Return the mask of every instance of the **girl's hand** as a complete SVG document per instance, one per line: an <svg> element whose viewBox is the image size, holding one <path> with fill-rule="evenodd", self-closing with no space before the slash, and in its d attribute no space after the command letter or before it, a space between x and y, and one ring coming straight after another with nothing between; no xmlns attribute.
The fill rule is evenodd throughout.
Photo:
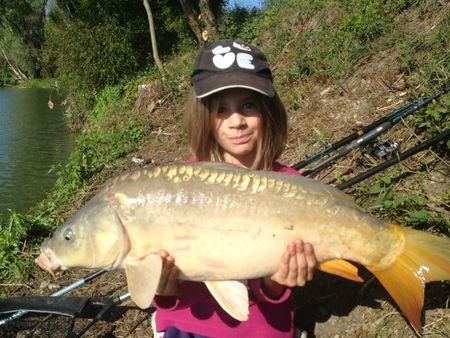
<svg viewBox="0 0 450 338"><path fill-rule="evenodd" d="M282 292L284 292L285 287L305 286L306 282L312 280L317 264L317 260L312 245L309 243L305 243L301 240L297 240L289 243L286 250L283 255L277 272L271 276L265 277L264 280L264 284L265 290L269 296L276 298L280 296Z"/></svg>
<svg viewBox="0 0 450 338"><path fill-rule="evenodd" d="M160 250L159 254L163 260L163 265L159 284L157 289L156 294L162 296L173 296L177 295L178 289L178 277L179 271L175 264L174 258L168 254L168 252L164 250Z"/></svg>

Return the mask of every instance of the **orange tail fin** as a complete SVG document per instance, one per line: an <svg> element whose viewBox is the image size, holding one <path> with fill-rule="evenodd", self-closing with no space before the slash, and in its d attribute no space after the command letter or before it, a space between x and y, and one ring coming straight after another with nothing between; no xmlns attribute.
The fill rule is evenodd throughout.
<svg viewBox="0 0 450 338"><path fill-rule="evenodd" d="M440 237L424 232L392 225L398 230L403 232L405 237L405 246L403 251L389 268L382 270L377 270L376 267L367 267L376 277L386 289L417 332L421 330L421 313L424 301L424 293L425 283L432 281L445 280L450 280L450 239Z"/></svg>

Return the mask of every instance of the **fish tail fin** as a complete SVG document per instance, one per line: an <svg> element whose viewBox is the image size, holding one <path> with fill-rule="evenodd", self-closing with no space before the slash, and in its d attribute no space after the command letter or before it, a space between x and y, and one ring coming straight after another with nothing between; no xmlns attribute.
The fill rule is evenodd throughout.
<svg viewBox="0 0 450 338"><path fill-rule="evenodd" d="M404 250L397 258L392 265L385 269L378 269L375 267L367 267L382 284L400 308L415 330L419 332L421 328L421 313L424 301L424 295L425 283L432 281L445 280L450 280L450 243L448 239L436 236L426 232L401 227L397 225L390 225L396 228L395 231L399 231L403 232L405 240Z"/></svg>

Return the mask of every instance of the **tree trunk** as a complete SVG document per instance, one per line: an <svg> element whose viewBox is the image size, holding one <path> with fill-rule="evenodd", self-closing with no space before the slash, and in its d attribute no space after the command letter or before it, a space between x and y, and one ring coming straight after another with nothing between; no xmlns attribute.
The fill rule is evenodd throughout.
<svg viewBox="0 0 450 338"><path fill-rule="evenodd" d="M148 0L143 0L143 3L146 10L149 24L150 33L152 49L153 57L158 68L164 79L165 76L165 71L162 63L159 57L159 55L156 40L153 17Z"/></svg>
<svg viewBox="0 0 450 338"><path fill-rule="evenodd" d="M200 0L199 5L200 6L201 18L204 24L206 32L206 36L208 40L215 40L217 36L216 25L216 19L214 14L211 9L209 0Z"/></svg>
<svg viewBox="0 0 450 338"><path fill-rule="evenodd" d="M202 37L202 30L199 25L196 18L198 15L194 10L192 6L192 2L189 0L180 0L180 2L186 17L187 17L188 23L192 30L196 36L199 42L203 42Z"/></svg>
<svg viewBox="0 0 450 338"><path fill-rule="evenodd" d="M10 68L15 75L18 81L24 81L28 80L28 77L21 71L20 67L16 67L12 64L7 56L7 55L3 48L0 48L4 58L8 64Z"/></svg>

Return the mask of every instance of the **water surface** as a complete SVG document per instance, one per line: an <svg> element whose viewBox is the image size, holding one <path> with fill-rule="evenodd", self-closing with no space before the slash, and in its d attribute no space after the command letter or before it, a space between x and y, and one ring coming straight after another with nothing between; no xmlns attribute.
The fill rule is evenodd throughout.
<svg viewBox="0 0 450 338"><path fill-rule="evenodd" d="M64 115L64 107L61 103L62 97L53 89L42 89L0 88L0 219L5 218L8 209L24 212L45 197L52 187L56 179L55 173L49 173L50 168L58 164L64 164L67 160L73 144L73 137L66 126ZM49 98L54 104L54 108L50 109L48 105Z"/></svg>

